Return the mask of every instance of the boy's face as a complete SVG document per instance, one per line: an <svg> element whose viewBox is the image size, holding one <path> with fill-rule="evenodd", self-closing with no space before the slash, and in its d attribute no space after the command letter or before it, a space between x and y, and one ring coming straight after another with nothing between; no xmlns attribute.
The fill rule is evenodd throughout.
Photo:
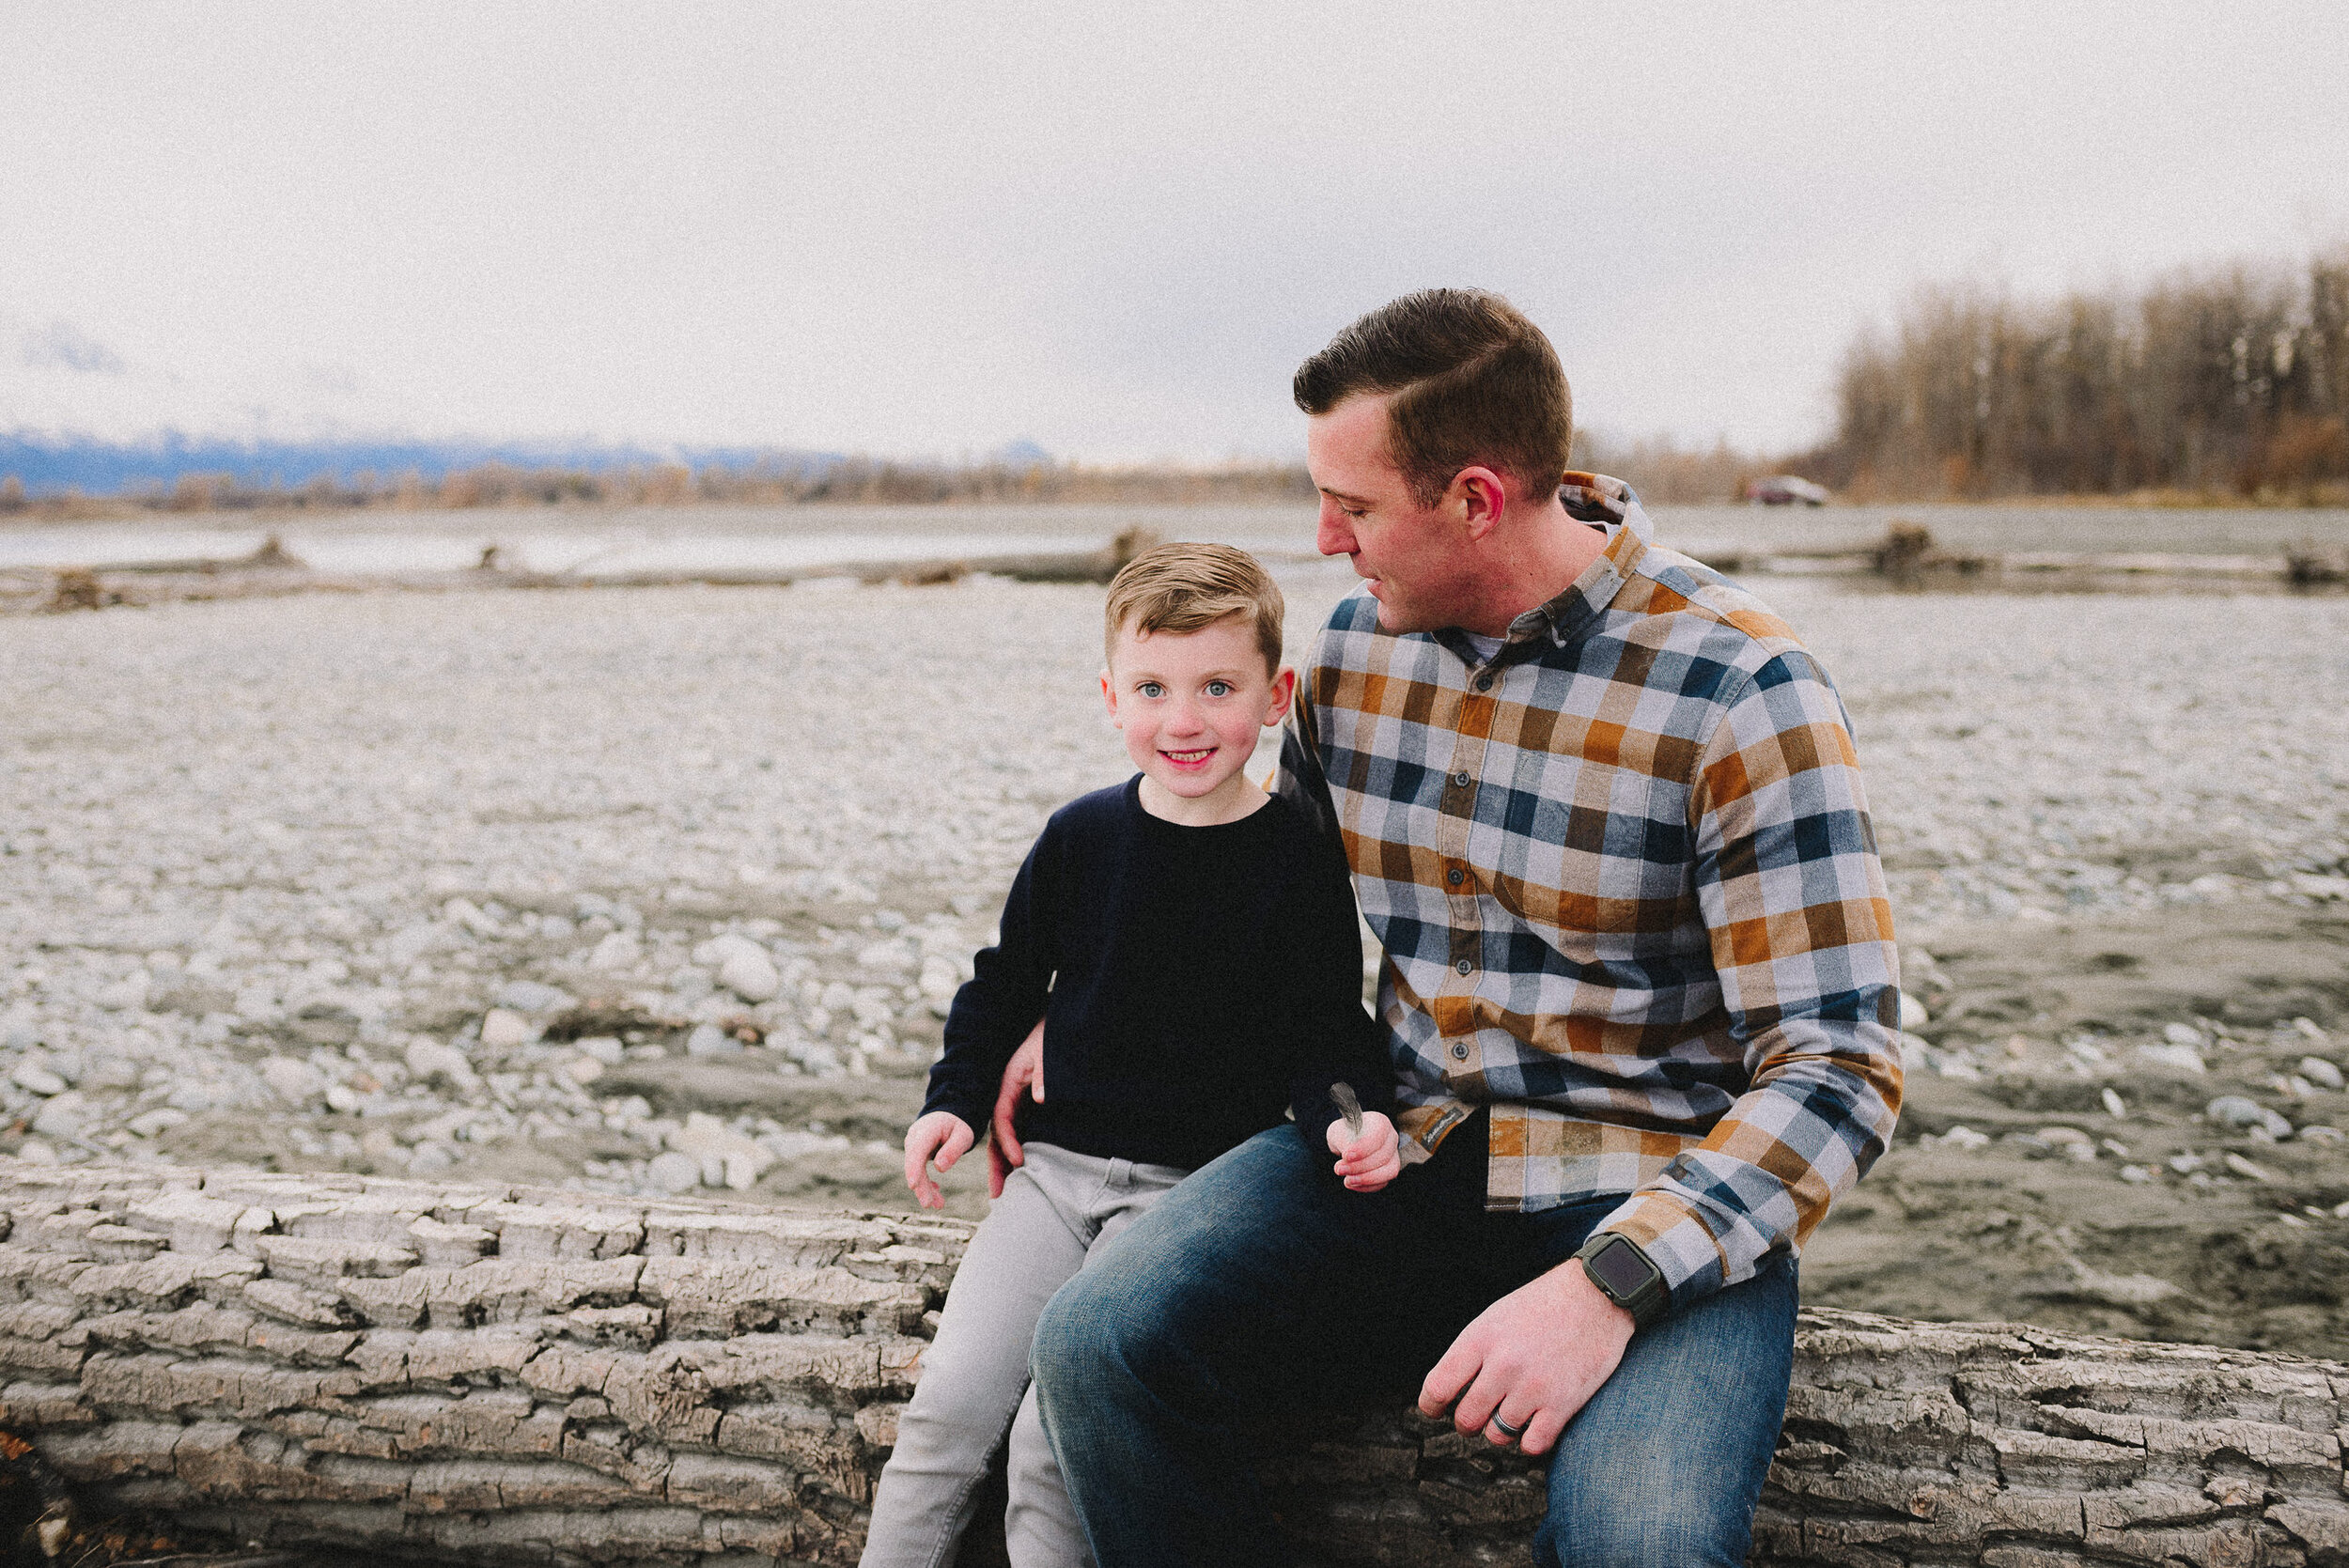
<svg viewBox="0 0 2349 1568"><path fill-rule="evenodd" d="M1296 682L1294 670L1268 671L1248 617L1234 614L1193 632L1139 634L1129 627L1121 629L1101 682L1111 715L1125 738L1130 757L1161 798L1150 803L1159 814L1188 821L1217 822L1253 787L1242 773L1263 727L1278 723L1285 716Z"/></svg>

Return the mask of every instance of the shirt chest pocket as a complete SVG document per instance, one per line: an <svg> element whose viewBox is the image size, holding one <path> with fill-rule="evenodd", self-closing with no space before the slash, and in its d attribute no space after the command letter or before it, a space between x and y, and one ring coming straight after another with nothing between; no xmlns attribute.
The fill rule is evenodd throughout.
<svg viewBox="0 0 2349 1568"><path fill-rule="evenodd" d="M1627 955L1654 941L1667 941L1686 912L1692 842L1686 819L1686 791L1638 769L1587 763L1561 768L1553 757L1537 790L1515 792L1508 819L1497 833L1494 894L1507 910L1548 938L1568 957L1591 962Z"/></svg>

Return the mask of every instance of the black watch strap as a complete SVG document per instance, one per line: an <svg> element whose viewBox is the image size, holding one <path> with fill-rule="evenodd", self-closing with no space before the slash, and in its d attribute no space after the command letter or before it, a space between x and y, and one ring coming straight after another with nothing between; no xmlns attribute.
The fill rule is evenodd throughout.
<svg viewBox="0 0 2349 1568"><path fill-rule="evenodd" d="M1661 1316L1669 1303L1669 1289L1660 1270L1638 1245L1620 1234L1604 1233L1593 1235L1576 1253L1586 1274L1603 1294L1632 1315L1637 1327L1644 1327Z"/></svg>

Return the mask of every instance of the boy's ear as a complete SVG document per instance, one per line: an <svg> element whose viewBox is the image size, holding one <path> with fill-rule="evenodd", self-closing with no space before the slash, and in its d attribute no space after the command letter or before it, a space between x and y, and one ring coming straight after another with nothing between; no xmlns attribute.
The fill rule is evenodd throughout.
<svg viewBox="0 0 2349 1568"><path fill-rule="evenodd" d="M1122 720L1118 714L1117 698L1111 670L1105 666L1099 676L1101 691L1113 724L1122 729Z"/></svg>
<svg viewBox="0 0 2349 1568"><path fill-rule="evenodd" d="M1283 665L1274 675L1271 684L1271 695L1263 725L1268 726L1278 724L1286 717L1294 698L1299 676L1293 666Z"/></svg>

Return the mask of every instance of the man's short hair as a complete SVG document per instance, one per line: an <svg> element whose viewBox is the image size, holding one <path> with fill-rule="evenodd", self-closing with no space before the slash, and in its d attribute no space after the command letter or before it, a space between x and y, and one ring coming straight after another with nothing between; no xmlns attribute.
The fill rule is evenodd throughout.
<svg viewBox="0 0 2349 1568"><path fill-rule="evenodd" d="M1434 505L1461 469L1480 462L1501 471L1529 498L1547 498L1570 464L1572 397L1562 365L1545 334L1500 295L1481 289L1435 288L1406 295L1359 318L1301 365L1292 380L1295 402L1309 415L1323 414L1357 394L1394 394L1389 405L1389 453L1421 506Z"/></svg>
<svg viewBox="0 0 2349 1568"><path fill-rule="evenodd" d="M1105 656L1112 660L1120 631L1130 625L1137 634L1193 632L1237 613L1251 616L1256 644L1270 672L1279 670L1283 649L1283 596L1259 562L1245 551L1212 543L1171 543L1156 546L1137 555L1116 574L1110 586L1105 612Z"/></svg>

